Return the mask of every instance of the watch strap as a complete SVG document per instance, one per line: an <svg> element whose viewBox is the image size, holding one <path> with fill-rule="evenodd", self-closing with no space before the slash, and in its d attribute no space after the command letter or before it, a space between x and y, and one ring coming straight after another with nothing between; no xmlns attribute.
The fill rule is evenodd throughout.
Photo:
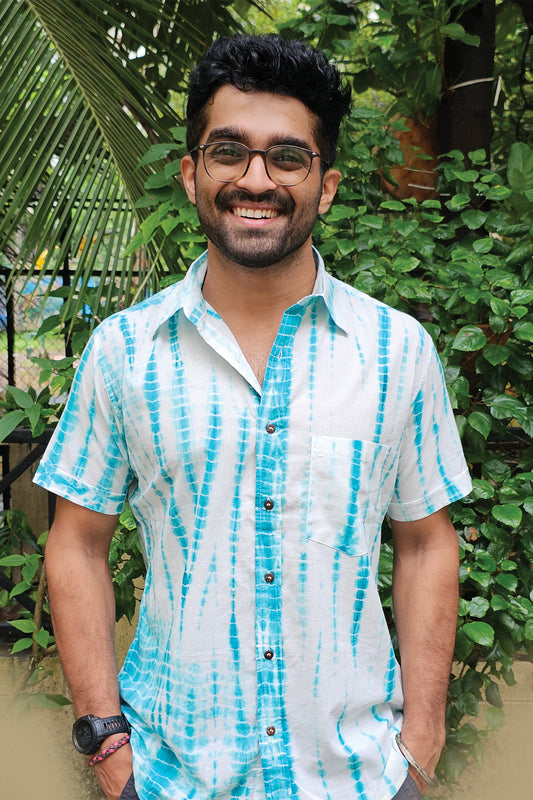
<svg viewBox="0 0 533 800"><path fill-rule="evenodd" d="M130 729L130 725L123 713L118 715L102 718L95 717L98 731L98 737L100 741L115 733L129 733Z"/></svg>

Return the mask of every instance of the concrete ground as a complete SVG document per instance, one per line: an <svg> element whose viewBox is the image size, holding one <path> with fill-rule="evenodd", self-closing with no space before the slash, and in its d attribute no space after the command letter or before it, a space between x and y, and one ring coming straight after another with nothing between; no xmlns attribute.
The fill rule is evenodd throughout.
<svg viewBox="0 0 533 800"><path fill-rule="evenodd" d="M31 709L18 713L12 710L7 713L0 711L0 796L9 800L103 800L103 796L82 756L77 755L72 747L70 735L73 713L70 706L59 710ZM511 687L501 686L506 722L503 728L490 736L486 744L483 767L471 766L465 771L457 787L438 791L435 795L444 800L529 800L533 797L533 663L519 662L516 667L517 686ZM5 703L12 685L24 664L22 659L9 656L8 647L0 650L0 709ZM55 674L43 684L44 690L56 693L68 693L58 663L50 665ZM131 632L128 625L119 629L118 647L119 658L123 657Z"/></svg>

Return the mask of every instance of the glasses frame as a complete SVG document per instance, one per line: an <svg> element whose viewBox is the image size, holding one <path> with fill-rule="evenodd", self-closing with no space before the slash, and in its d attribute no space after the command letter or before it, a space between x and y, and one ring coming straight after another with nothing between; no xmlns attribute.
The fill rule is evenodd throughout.
<svg viewBox="0 0 533 800"><path fill-rule="evenodd" d="M246 174L249 168L252 156L259 154L262 158L266 174L271 181L280 186L290 187L298 185L305 181L310 174L313 164L313 160L317 157L321 159L321 155L317 152L297 145L279 143L266 149L252 149L246 146L244 143L230 140L221 140L198 145L190 151L191 155L198 151L202 152L204 169L209 177L217 182L226 183L231 183L242 179ZM274 179L269 172L267 162L267 156L270 151L280 147L293 147L308 154L310 158L310 162L308 170L304 177L293 183L282 183ZM238 145L246 150L248 154L248 160L244 171L238 176L229 180L224 180L213 176L207 168L205 158L206 150L213 146L224 144Z"/></svg>

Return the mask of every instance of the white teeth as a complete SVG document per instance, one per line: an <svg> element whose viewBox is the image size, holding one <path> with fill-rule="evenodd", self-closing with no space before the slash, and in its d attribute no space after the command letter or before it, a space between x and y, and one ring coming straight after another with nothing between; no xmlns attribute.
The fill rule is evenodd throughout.
<svg viewBox="0 0 533 800"><path fill-rule="evenodd" d="M274 210L268 209L253 209L241 207L237 207L233 209L233 212L236 216L241 217L255 219L270 219L278 216L278 212Z"/></svg>

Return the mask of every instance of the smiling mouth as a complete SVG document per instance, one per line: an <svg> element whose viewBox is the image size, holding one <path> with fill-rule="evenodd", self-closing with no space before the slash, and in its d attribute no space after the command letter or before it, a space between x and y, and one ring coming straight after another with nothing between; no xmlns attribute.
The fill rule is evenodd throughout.
<svg viewBox="0 0 533 800"><path fill-rule="evenodd" d="M236 207L231 210L233 214L238 217L250 219L272 219L279 216L279 211L272 209L255 209L243 207Z"/></svg>

